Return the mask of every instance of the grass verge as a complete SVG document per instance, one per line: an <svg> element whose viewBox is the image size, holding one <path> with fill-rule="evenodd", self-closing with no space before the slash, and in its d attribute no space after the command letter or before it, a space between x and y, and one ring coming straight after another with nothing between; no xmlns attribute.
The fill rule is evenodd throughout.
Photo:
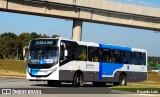
<svg viewBox="0 0 160 97"><path fill-rule="evenodd" d="M148 79L146 81L140 82L130 82L129 85L147 85L154 86L158 85L159 87L160 83L160 73L148 73Z"/></svg>
<svg viewBox="0 0 160 97"><path fill-rule="evenodd" d="M26 77L26 74L25 73L15 72L17 71L12 71L0 70L0 77Z"/></svg>
<svg viewBox="0 0 160 97"><path fill-rule="evenodd" d="M160 73L148 73L148 79L146 81L140 82L130 82L129 81L128 86L113 86L112 89L124 91L135 92L133 93L149 94L147 93L151 94L155 94L151 92L158 91L159 95L160 93ZM140 92L141 91L143 92Z"/></svg>
<svg viewBox="0 0 160 97"><path fill-rule="evenodd" d="M116 90L125 91L137 93L144 94L160 94L160 87L158 86L154 86L140 85L136 85L132 86L113 86L112 89Z"/></svg>
<svg viewBox="0 0 160 97"><path fill-rule="evenodd" d="M0 76L13 76L24 77L25 76L26 68L26 62L25 61L15 60L4 60L0 59Z"/></svg>

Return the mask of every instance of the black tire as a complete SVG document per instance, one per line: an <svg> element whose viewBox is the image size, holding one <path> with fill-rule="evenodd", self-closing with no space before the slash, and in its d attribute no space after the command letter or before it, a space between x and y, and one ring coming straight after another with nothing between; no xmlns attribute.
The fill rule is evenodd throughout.
<svg viewBox="0 0 160 97"><path fill-rule="evenodd" d="M78 73L76 73L73 79L73 86L76 87L83 86L83 81L82 74Z"/></svg>
<svg viewBox="0 0 160 97"><path fill-rule="evenodd" d="M126 76L122 74L121 76L120 74L119 81L119 85L122 86L126 86L127 84L127 77Z"/></svg>

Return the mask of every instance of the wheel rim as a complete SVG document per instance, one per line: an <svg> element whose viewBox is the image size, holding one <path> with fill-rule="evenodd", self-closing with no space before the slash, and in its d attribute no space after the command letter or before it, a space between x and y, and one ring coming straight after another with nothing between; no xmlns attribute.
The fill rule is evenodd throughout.
<svg viewBox="0 0 160 97"><path fill-rule="evenodd" d="M80 76L79 83L80 86L83 86L83 81L82 76Z"/></svg>
<svg viewBox="0 0 160 97"><path fill-rule="evenodd" d="M122 86L125 85L125 79L123 77L121 83Z"/></svg>
<svg viewBox="0 0 160 97"><path fill-rule="evenodd" d="M78 76L76 81L78 82L76 82L78 86L80 82L80 78Z"/></svg>

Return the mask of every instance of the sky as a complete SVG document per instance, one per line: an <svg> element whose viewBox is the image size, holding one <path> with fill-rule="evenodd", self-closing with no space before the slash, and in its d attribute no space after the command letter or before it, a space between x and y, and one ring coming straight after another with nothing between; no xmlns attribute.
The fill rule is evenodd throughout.
<svg viewBox="0 0 160 97"><path fill-rule="evenodd" d="M148 55L151 56L160 56L160 33L155 33L154 31L139 29L116 26L100 24L85 22L83 22L82 37L82 41L92 42L99 43L111 44L123 46L126 46L134 48L140 48L145 49L148 51ZM59 35L64 38L71 39L72 35L72 27L73 21L71 20L60 19L56 18L52 18L36 16L20 14L4 12L0 12L0 34L4 33L5 32L12 32L18 35L19 34L23 32L36 32L39 34L46 34L50 36L51 36L55 34ZM134 4L139 5L152 7L156 7L160 8L160 0L111 0L113 1L125 3Z"/></svg>
<svg viewBox="0 0 160 97"><path fill-rule="evenodd" d="M138 5L151 7L160 8L160 0L111 0L109 1L114 1L124 3L133 4Z"/></svg>

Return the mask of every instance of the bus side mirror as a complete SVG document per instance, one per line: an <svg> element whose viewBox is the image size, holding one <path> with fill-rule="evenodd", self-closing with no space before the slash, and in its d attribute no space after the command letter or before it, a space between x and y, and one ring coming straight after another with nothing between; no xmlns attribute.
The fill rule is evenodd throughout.
<svg viewBox="0 0 160 97"><path fill-rule="evenodd" d="M68 51L66 49L64 52L64 56L67 57L68 55Z"/></svg>

